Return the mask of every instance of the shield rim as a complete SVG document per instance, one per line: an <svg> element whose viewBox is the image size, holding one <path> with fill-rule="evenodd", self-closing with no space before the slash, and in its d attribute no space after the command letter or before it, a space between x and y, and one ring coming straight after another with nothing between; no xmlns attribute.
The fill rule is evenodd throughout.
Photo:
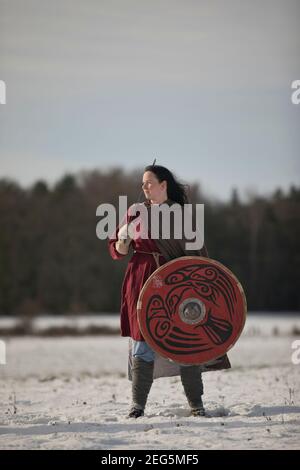
<svg viewBox="0 0 300 470"><path fill-rule="evenodd" d="M169 358L167 355L161 352L157 352L155 348L152 345L153 341L144 340L148 345L154 349L155 353L169 360L174 363L180 364L201 365L208 363L210 363L227 354L230 349L232 349L240 337L245 325L247 317L247 302L243 287L238 279L234 273L220 262L211 258L204 257L200 256L183 256L171 260L160 266L152 273L146 281L141 290L138 298L137 305L137 318L139 327L142 334L145 339L147 334L145 335L141 324L140 317L140 313L142 309L143 298L144 292L152 280L163 268L181 260L202 260L206 262L210 262L223 269L234 279L242 297L243 309L242 316L243 314L243 323L239 333L235 339L221 356L217 356L209 361L200 363L191 363L191 362L182 360L179 362Z"/></svg>

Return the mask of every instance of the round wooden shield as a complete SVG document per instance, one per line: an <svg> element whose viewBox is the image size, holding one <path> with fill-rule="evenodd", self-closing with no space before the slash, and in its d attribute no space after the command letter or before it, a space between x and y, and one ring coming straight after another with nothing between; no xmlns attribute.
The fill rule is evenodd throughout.
<svg viewBox="0 0 300 470"><path fill-rule="evenodd" d="M153 350L162 356L181 364L200 364L208 362L223 355L235 344L243 329L245 322L247 309L245 296L241 284L231 271L219 262L211 259L195 256L184 256L168 262L160 267L149 277L140 293L137 308L138 318L140 329L145 340Z"/></svg>

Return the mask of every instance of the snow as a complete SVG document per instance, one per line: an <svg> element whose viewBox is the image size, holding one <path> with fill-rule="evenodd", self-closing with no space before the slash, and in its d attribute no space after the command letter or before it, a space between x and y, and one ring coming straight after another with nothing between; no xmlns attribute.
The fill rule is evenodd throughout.
<svg viewBox="0 0 300 470"><path fill-rule="evenodd" d="M82 331L91 326L108 328L115 332L119 331L119 323L120 325L119 315L115 314L88 314L83 315L75 315L61 316L42 315L32 319L31 323L34 334L38 334L46 331L53 327L58 328L73 328ZM243 333L245 335L257 336L258 335L268 336L277 333L281 335L290 334L294 328L300 329L300 312L292 315L285 312L278 312L275 314L271 312L257 312L248 314L247 321ZM0 331L11 331L17 326L22 324L23 319L14 317L0 316Z"/></svg>
<svg viewBox="0 0 300 470"><path fill-rule="evenodd" d="M299 317L254 317L248 318L244 333L229 354L232 370L203 373L204 389L204 403L209 417L191 417L179 377L161 378L154 381L148 401L145 417L134 420L126 418L131 398L131 384L127 378L127 353L128 339L117 336L54 337L5 337L7 365L0 365L1 388L0 393L0 449L178 449L300 449L300 365L292 362L292 343L300 337L290 334L295 325L299 329Z"/></svg>

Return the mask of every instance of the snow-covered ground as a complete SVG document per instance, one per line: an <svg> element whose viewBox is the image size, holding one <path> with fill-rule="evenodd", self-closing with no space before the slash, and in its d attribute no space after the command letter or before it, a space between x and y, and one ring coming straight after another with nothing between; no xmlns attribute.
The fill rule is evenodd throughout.
<svg viewBox="0 0 300 470"><path fill-rule="evenodd" d="M117 336L69 337L48 338L34 337L17 337L5 338L6 348L6 365L0 365L0 449L182 449L300 449L300 365L292 363L292 343L300 337L294 334L300 327L299 317L256 317L249 317L243 334L229 354L233 366L231 370L203 374L205 391L204 403L210 418L191 417L179 377L155 379L151 390L145 416L134 421L126 418L131 396L131 384L127 378L127 351L128 339Z"/></svg>
<svg viewBox="0 0 300 470"><path fill-rule="evenodd" d="M31 329L33 333L38 335L46 332L53 328L59 329L70 328L84 333L87 328L96 327L104 327L116 333L119 329L119 315L115 314L86 314L84 315L78 315L56 316L42 315L32 319L31 324ZM278 334L283 335L291 334L296 327L300 332L300 313L289 314L285 312L271 313L256 312L248 315L247 321L243 333L244 334L253 336ZM8 332L12 332L18 325L22 325L23 319L21 318L0 316L0 331Z"/></svg>

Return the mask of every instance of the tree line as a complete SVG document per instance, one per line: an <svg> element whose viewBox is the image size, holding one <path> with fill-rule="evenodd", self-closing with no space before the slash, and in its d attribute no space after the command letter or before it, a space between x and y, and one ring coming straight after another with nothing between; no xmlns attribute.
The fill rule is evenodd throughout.
<svg viewBox="0 0 300 470"><path fill-rule="evenodd" d="M57 314L95 312L118 312L120 307L120 292L128 257L118 262L112 260L107 249L107 241L96 238L96 225L99 220L96 216L96 209L100 203L110 203L118 207L118 195L127 195L129 204L136 202L140 191L142 168L126 174L120 167L108 171L94 170L65 175L51 187L42 179L25 189L16 182L7 178L0 179L0 315L33 316L40 313ZM193 183L187 189L191 203L205 203L205 241L210 257L221 262L234 272L244 287L249 310L300 311L300 187L291 186L287 192L278 189L269 196L252 195L246 203L241 201L237 190L233 189L230 202L225 202L209 199L202 192L200 184Z"/></svg>

